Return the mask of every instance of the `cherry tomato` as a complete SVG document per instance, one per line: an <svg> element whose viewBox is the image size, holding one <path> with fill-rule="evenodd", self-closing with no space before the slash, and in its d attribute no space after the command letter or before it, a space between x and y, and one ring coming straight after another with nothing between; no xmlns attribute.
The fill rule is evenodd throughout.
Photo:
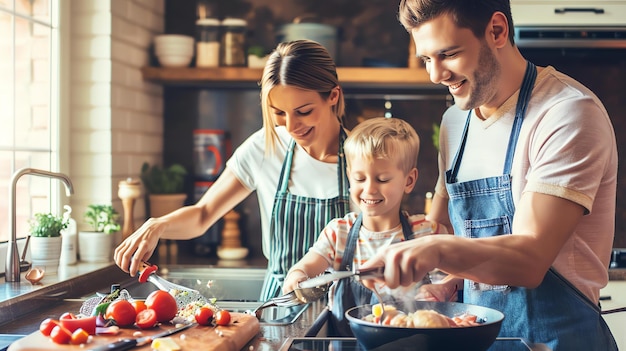
<svg viewBox="0 0 626 351"><path fill-rule="evenodd" d="M157 323L157 315L155 310L147 308L137 313L135 324L141 329L148 329L154 327Z"/></svg>
<svg viewBox="0 0 626 351"><path fill-rule="evenodd" d="M214 314L212 309L207 307L201 307L196 310L194 314L196 322L200 325L209 325L212 323Z"/></svg>
<svg viewBox="0 0 626 351"><path fill-rule="evenodd" d="M157 320L160 322L167 322L173 319L176 315L178 311L177 303L175 299L169 292L161 290L157 290L149 294L145 301L146 307L155 310L157 315Z"/></svg>
<svg viewBox="0 0 626 351"><path fill-rule="evenodd" d="M85 317L72 319L61 319L59 322L60 324L72 332L72 333L78 329L82 329L91 335L95 335L97 318L96 316Z"/></svg>
<svg viewBox="0 0 626 351"><path fill-rule="evenodd" d="M219 325L224 326L229 324L231 319L230 311L226 310L220 310L215 313L215 320L217 325Z"/></svg>
<svg viewBox="0 0 626 351"><path fill-rule="evenodd" d="M147 308L144 300L133 300L131 303L135 309L135 310L137 314Z"/></svg>
<svg viewBox="0 0 626 351"><path fill-rule="evenodd" d="M81 328L78 328L73 332L71 336L70 343L74 345L78 345L83 344L87 342L89 338L89 333Z"/></svg>
<svg viewBox="0 0 626 351"><path fill-rule="evenodd" d="M59 320L70 319L76 319L77 317L73 313L69 312L65 312L60 316Z"/></svg>
<svg viewBox="0 0 626 351"><path fill-rule="evenodd" d="M56 325L52 330L50 333L50 337L52 341L58 344L67 344L70 342L72 334L68 329L60 325Z"/></svg>
<svg viewBox="0 0 626 351"><path fill-rule="evenodd" d="M51 318L47 318L40 323L39 331L45 336L50 336L50 334L52 330L55 326L59 325L59 321L55 320Z"/></svg>
<svg viewBox="0 0 626 351"><path fill-rule="evenodd" d="M121 327L129 326L135 324L136 314L135 309L129 301L125 300L115 300L108 306L106 312L105 317L108 319L114 319L117 325Z"/></svg>

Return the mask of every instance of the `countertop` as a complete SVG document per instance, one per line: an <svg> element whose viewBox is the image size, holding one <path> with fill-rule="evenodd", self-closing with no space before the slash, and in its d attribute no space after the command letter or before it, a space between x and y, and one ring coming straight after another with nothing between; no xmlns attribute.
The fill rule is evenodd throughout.
<svg viewBox="0 0 626 351"><path fill-rule="evenodd" d="M66 274L68 279L61 283L52 283L47 285L45 277L43 285L30 288L31 290L11 299L0 302L0 334L29 334L37 330L40 322L47 317L56 318L65 311L78 311L85 297L93 295L97 291L106 293L112 283L119 283L123 286L132 284L136 278L131 278L112 263L93 266L79 265L68 270L61 270L60 275ZM281 346L288 337L303 337L314 323L324 308L324 302L317 302L310 305L295 323L288 325L273 325L261 324L261 332L247 344L244 350L253 350L272 351L279 350ZM624 295L622 292L626 287L626 269L614 269L610 271L611 282L608 287L602 290L602 295L611 295L611 300L602 301L603 310L619 307L623 307L623 301L618 298ZM182 258L165 263L152 262L159 264L207 265L221 267L264 267L267 262L263 259L256 259L237 261L225 261L214 259ZM26 281L19 283L4 283L4 292L15 289L15 285L31 285ZM619 313L612 316L626 315L626 313Z"/></svg>

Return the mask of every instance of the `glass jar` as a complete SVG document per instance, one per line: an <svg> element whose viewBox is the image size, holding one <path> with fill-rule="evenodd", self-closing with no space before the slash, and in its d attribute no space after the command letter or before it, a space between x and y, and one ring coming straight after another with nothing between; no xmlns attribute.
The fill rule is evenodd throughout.
<svg viewBox="0 0 626 351"><path fill-rule="evenodd" d="M246 66L246 29L247 23L244 19L234 18L225 18L222 23L223 32L221 49L222 53L221 58L221 62L222 66Z"/></svg>
<svg viewBox="0 0 626 351"><path fill-rule="evenodd" d="M203 18L196 21L197 34L196 49L196 67L218 67L220 58L220 29L221 23L218 19L212 18Z"/></svg>

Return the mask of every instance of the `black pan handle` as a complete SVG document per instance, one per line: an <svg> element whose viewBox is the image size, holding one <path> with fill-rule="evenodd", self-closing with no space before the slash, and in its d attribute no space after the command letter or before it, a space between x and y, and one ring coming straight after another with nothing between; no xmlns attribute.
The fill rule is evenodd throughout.
<svg viewBox="0 0 626 351"><path fill-rule="evenodd" d="M570 12L590 12L596 14L604 14L605 12L603 8L555 8L554 13L557 14L564 14Z"/></svg>

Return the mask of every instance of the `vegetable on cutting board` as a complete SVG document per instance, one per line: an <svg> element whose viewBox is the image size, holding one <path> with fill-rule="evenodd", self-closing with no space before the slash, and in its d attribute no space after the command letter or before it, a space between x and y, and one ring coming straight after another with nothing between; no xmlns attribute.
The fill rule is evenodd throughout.
<svg viewBox="0 0 626 351"><path fill-rule="evenodd" d="M157 338L152 341L151 346L152 349L158 351L174 351L181 350L180 346L176 343L172 337L164 337L162 338Z"/></svg>

